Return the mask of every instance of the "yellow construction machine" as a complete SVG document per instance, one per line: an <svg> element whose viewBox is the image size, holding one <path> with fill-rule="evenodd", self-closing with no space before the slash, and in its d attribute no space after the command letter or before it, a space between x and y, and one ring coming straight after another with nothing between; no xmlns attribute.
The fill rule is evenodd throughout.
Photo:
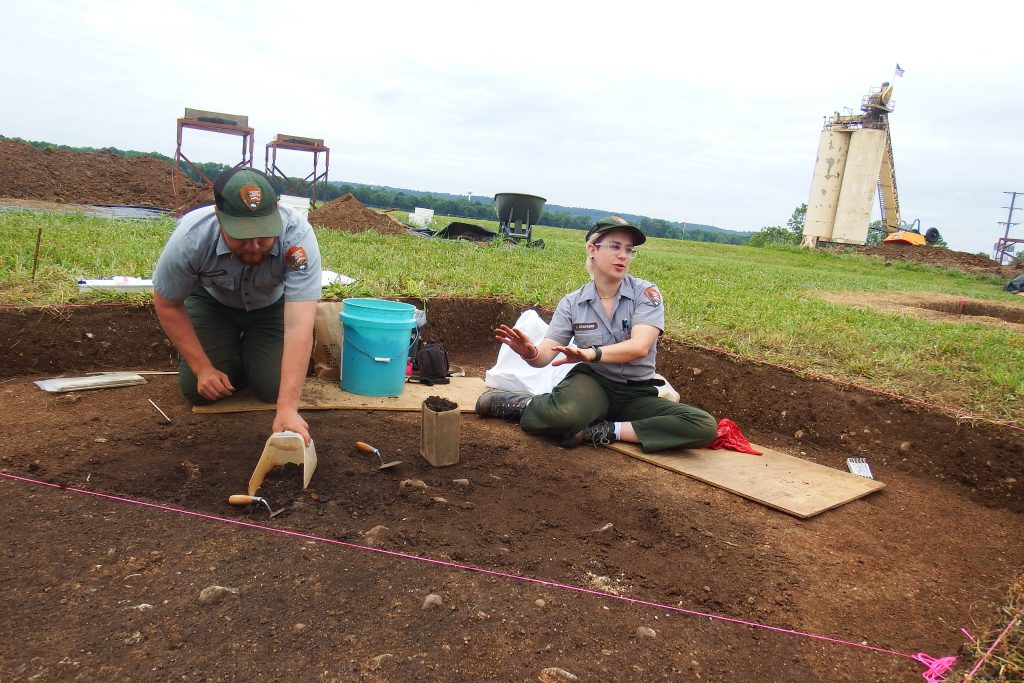
<svg viewBox="0 0 1024 683"><path fill-rule="evenodd" d="M940 237L939 231L933 227L928 229L922 234L920 227L920 219L916 219L912 224L908 224L901 222L899 226L894 228L887 225L882 229L889 234L881 241L884 243L895 243L921 246L934 244Z"/></svg>

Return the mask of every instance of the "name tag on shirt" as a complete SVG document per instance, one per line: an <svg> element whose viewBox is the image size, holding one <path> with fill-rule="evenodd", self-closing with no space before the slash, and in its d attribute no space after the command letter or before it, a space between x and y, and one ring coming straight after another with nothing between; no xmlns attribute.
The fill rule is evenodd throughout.
<svg viewBox="0 0 1024 683"><path fill-rule="evenodd" d="M590 322L588 323L575 323L571 326L574 332L583 331L590 331L598 329L598 324L595 322Z"/></svg>

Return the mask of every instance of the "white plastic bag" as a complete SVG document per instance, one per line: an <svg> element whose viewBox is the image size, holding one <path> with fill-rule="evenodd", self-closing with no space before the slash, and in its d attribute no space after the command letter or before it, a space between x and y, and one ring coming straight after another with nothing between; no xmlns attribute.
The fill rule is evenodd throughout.
<svg viewBox="0 0 1024 683"><path fill-rule="evenodd" d="M524 361L507 345L502 343L495 366L485 372L485 385L492 388L537 394L549 393L566 375L574 364L568 364L555 367L550 364L541 368L534 368ZM524 312L513 326L527 335L534 344L539 344L543 340L548 326L533 309Z"/></svg>
<svg viewBox="0 0 1024 683"><path fill-rule="evenodd" d="M542 368L534 368L524 361L506 345L502 344L498 354L496 365L485 372L485 385L490 388L530 393L535 395L550 392L568 373L574 367L572 363L559 366L548 365ZM534 344L538 344L544 339L548 326L533 309L524 312L513 326L527 335ZM655 373L655 378L663 380L665 384L659 387L659 396L675 402L680 401L680 396L662 375Z"/></svg>

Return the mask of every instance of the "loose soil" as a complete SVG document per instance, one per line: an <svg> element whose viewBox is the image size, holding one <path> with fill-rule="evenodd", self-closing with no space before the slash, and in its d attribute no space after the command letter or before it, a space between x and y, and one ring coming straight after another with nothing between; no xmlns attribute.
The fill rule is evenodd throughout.
<svg viewBox="0 0 1024 683"><path fill-rule="evenodd" d="M372 230L384 235L405 235L409 233L406 227L386 214L378 213L360 203L352 194L348 193L309 212L308 219L311 224L319 228L330 230L357 233Z"/></svg>
<svg viewBox="0 0 1024 683"><path fill-rule="evenodd" d="M208 189L183 178L179 180L181 187L176 201L173 183L174 167L167 161L153 157L128 157L110 152L84 153L50 147L42 149L18 141L0 140L0 197L6 197L82 205L106 204L143 206L173 210L197 205L201 200L212 204L212 195Z"/></svg>
<svg viewBox="0 0 1024 683"><path fill-rule="evenodd" d="M1009 281L1024 272L1024 266L1002 266L996 261L983 254L975 254L942 248L909 245L900 243L883 243L875 245L854 248L857 253L882 258L886 263L897 262L910 262L957 270L967 273L992 276Z"/></svg>
<svg viewBox="0 0 1024 683"><path fill-rule="evenodd" d="M0 478L7 523L2 526L0 680L308 680L337 681L566 680L543 670L558 666L585 681L682 680L731 681L920 681L922 666L899 654L953 655L964 639L957 629L991 624L1013 576L1024 567L1024 502L1020 493L1024 438L1020 431L966 422L870 393L806 380L774 367L738 362L667 339L659 343L659 369L687 401L735 421L752 441L843 470L846 457L866 457L885 490L804 521L603 448L562 449L546 438L525 435L513 424L461 414L460 463L436 470L419 457L420 413L341 411L306 411L320 460L309 491L301 491L299 468L286 467L269 475L261 492L282 514L270 520L265 510L230 507L226 497L243 491L270 430L272 412L195 416L181 397L174 376L148 375L147 385L55 395L36 389L32 379L113 369L173 370L175 359L151 309L110 306L0 312L0 345L7 361L1 369L1 472L208 515L201 517ZM492 327L515 320L521 309L500 300L425 300L430 333L470 375L481 376L497 356ZM832 637L892 652L879 652L624 602L618 596ZM353 443L366 441L403 465L383 471ZM200 603L200 592L212 584L234 589L220 602ZM431 558L432 564L374 550ZM440 595L441 605L425 608L429 594ZM583 587L590 593L568 591L553 583Z"/></svg>

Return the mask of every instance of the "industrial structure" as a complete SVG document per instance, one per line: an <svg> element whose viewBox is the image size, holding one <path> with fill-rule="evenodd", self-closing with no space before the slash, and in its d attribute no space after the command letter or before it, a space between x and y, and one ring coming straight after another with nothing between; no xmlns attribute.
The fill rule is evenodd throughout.
<svg viewBox="0 0 1024 683"><path fill-rule="evenodd" d="M310 188L309 196L309 203L311 207L316 205L320 185L324 187L325 200L330 158L330 149L324 145L324 140L283 134L278 134L275 139L266 145L265 162L265 168L267 175L281 179L285 187L281 194L287 195L308 183ZM288 150L313 153L313 161L312 172L303 178L293 181L277 167L277 156L278 150ZM320 153L324 153L324 165L322 173L318 172L318 162Z"/></svg>
<svg viewBox="0 0 1024 683"><path fill-rule="evenodd" d="M279 134L266 145L265 162L266 175L277 178L284 189L278 194L285 195L306 184L310 186L309 205L315 206L321 185L325 195L329 168L330 150L324 144L324 140L283 134ZM254 129L249 125L247 116L222 113L186 108L183 117L177 119L177 141L175 155L175 172L172 180L176 204L180 206L182 199L180 195L183 165L187 166L203 183L212 188L215 179L208 178L198 166L186 156L183 150L183 132L188 129L240 136L242 141L241 158L233 167L253 167L254 155ZM312 172L300 180L289 178L277 165L278 150L289 150L313 153ZM320 153L324 154L323 171L319 170Z"/></svg>
<svg viewBox="0 0 1024 683"><path fill-rule="evenodd" d="M827 120L820 137L803 232L802 246L813 248L820 242L859 245L866 244L869 230L873 198L877 190L884 230L890 235L885 240L921 245L938 239L938 231L932 228L923 236L918 229L906 226L900 219L900 210L888 117L894 107L892 100L893 86L885 81L880 87L872 88L862 101L861 113L835 114Z"/></svg>
<svg viewBox="0 0 1024 683"><path fill-rule="evenodd" d="M190 129L240 136L242 140L242 158L234 167L252 166L253 160L254 143L253 139L254 131L248 124L248 117L243 115L233 115L186 108L183 117L177 119L177 142L175 156L175 172L172 178L172 183L176 204L181 204L180 191L181 165L182 161L208 185L212 188L213 182L182 152L183 130Z"/></svg>

